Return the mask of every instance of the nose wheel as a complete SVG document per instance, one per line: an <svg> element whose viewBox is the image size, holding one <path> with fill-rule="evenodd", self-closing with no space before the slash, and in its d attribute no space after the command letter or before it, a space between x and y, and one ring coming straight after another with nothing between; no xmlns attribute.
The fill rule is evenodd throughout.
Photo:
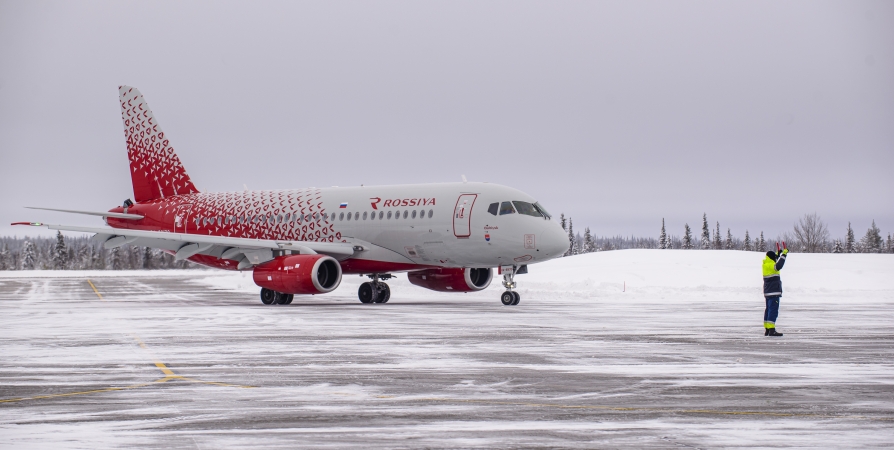
<svg viewBox="0 0 894 450"><path fill-rule="evenodd" d="M502 266L500 269L503 276L503 286L507 289L501 296L501 303L506 306L511 306L518 305L520 301L520 296L517 292L513 290L516 286L514 280L514 276L517 272L517 266Z"/></svg>
<svg viewBox="0 0 894 450"><path fill-rule="evenodd" d="M503 305L508 306L518 305L520 301L520 296L517 292L513 291L505 291L501 296L501 301Z"/></svg>

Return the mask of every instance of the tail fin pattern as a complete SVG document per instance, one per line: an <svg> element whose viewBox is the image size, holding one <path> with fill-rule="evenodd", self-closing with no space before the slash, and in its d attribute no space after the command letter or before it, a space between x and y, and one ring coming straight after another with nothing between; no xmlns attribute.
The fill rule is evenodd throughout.
<svg viewBox="0 0 894 450"><path fill-rule="evenodd" d="M129 86L119 86L119 93L132 179L135 202L142 202L182 194L199 193L157 122L139 90Z"/></svg>

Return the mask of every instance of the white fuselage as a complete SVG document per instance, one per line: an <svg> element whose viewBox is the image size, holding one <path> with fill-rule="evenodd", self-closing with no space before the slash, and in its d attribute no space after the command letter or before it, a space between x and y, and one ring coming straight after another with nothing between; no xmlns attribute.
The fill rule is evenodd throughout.
<svg viewBox="0 0 894 450"><path fill-rule="evenodd" d="M561 256L568 248L568 237L560 225L546 217L522 213L525 205L534 204L536 200L518 190L497 184L464 182L410 185L313 188L296 190L225 193L201 193L182 196L181 204L168 207L184 217L171 222L181 224L172 231L263 239L344 242L364 247L353 259L427 266L452 267L490 267L536 263ZM507 209L503 202L517 202Z"/></svg>

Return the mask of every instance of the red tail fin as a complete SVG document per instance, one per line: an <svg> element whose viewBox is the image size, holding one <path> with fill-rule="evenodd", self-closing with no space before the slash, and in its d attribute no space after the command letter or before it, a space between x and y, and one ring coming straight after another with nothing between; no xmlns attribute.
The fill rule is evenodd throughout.
<svg viewBox="0 0 894 450"><path fill-rule="evenodd" d="M142 202L180 194L199 193L157 122L139 90L129 86L119 86L119 93L132 179L135 202Z"/></svg>

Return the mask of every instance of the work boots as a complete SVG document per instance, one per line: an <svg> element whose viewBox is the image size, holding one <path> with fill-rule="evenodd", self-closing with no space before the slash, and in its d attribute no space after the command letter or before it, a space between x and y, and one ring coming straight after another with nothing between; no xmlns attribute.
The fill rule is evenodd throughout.
<svg viewBox="0 0 894 450"><path fill-rule="evenodd" d="M775 328L768 328L770 329L766 329L765 336L770 336L779 337L783 336L783 333L781 333L777 332Z"/></svg>

